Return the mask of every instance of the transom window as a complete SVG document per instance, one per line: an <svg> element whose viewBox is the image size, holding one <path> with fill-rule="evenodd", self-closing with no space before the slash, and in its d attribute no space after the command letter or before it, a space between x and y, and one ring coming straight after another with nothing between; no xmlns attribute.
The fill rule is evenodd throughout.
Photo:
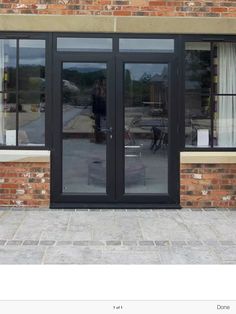
<svg viewBox="0 0 236 314"><path fill-rule="evenodd" d="M61 51L80 52L88 51L97 52L111 52L113 47L113 42L112 38L82 38L66 37L68 38L63 37L59 37L58 39L57 37L57 51Z"/></svg>
<svg viewBox="0 0 236 314"><path fill-rule="evenodd" d="M45 66L45 40L39 39L0 39L0 146L45 146L45 106L46 101Z"/></svg>

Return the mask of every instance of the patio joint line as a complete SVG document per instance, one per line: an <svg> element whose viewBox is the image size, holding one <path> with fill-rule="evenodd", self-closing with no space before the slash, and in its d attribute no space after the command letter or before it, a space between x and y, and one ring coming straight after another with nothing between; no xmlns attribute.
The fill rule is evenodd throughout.
<svg viewBox="0 0 236 314"><path fill-rule="evenodd" d="M15 240L15 237L20 228L23 224L27 215L27 213L25 212L22 220L18 226L15 232L12 237L12 240Z"/></svg>

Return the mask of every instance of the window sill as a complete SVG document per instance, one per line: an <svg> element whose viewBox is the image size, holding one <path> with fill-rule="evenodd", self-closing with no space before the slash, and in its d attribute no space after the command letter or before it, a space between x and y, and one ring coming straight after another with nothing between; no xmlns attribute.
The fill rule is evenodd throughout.
<svg viewBox="0 0 236 314"><path fill-rule="evenodd" d="M222 163L220 164L236 163L236 152L229 152L225 151L219 152L198 152L194 151L196 152L181 152L180 155L180 161L183 165L183 163L193 164L200 163L198 164L204 163L209 164L213 164Z"/></svg>
<svg viewBox="0 0 236 314"><path fill-rule="evenodd" d="M50 151L44 150L0 150L0 162L50 162Z"/></svg>

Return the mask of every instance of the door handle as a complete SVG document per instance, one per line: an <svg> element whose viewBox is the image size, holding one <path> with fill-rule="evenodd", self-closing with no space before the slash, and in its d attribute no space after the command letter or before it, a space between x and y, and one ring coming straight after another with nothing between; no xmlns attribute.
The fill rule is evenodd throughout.
<svg viewBox="0 0 236 314"><path fill-rule="evenodd" d="M101 131L107 134L109 134L110 139L114 138L113 137L112 132L113 131L112 127L107 128L101 129Z"/></svg>
<svg viewBox="0 0 236 314"><path fill-rule="evenodd" d="M105 128L100 130L105 133L109 133L112 134L112 129L113 131L112 127L108 127L110 128Z"/></svg>

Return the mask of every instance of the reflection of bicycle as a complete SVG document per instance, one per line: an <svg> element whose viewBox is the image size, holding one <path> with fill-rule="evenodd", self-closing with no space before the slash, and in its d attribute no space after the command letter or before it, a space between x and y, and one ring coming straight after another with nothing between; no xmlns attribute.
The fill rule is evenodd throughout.
<svg viewBox="0 0 236 314"><path fill-rule="evenodd" d="M136 127L139 122L141 119L141 115L136 115L138 116L133 117L130 123L128 123L130 124L125 126L125 136L126 144L129 145L135 145L136 143L135 138L132 131L132 128Z"/></svg>
<svg viewBox="0 0 236 314"><path fill-rule="evenodd" d="M165 149L168 145L168 133L162 131L162 130L155 126L152 127L153 134L153 138L150 149L153 150L154 153L159 149L162 147L165 147Z"/></svg>

